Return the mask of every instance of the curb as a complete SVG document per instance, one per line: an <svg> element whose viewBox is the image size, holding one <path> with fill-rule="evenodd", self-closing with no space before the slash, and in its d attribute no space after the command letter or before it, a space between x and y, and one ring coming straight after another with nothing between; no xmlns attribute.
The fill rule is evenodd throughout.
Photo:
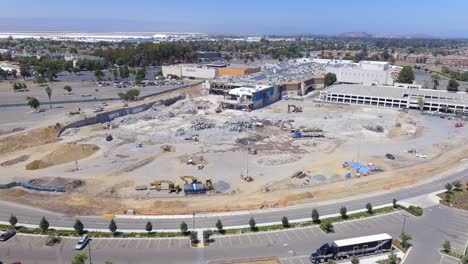
<svg viewBox="0 0 468 264"><path fill-rule="evenodd" d="M401 264L403 264L411 251L413 247L410 247L405 254L402 260L401 259Z"/></svg>

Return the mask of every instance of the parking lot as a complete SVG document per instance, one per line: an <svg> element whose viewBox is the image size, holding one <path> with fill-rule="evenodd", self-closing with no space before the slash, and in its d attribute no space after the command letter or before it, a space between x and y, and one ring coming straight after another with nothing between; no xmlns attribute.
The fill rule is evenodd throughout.
<svg viewBox="0 0 468 264"><path fill-rule="evenodd" d="M137 239L127 238L122 239L118 238L93 238L90 243L93 251L112 249L124 249L147 250L145 249L159 250L163 251L169 249L175 249L190 248L190 242L188 238L141 238ZM45 246L47 238L46 236L38 236L17 234L17 235L5 242L0 243L0 248L16 247L17 248L36 248ZM66 238L64 237L60 243L55 245L54 247L58 247L70 249L74 249L75 246L79 239L77 238Z"/></svg>

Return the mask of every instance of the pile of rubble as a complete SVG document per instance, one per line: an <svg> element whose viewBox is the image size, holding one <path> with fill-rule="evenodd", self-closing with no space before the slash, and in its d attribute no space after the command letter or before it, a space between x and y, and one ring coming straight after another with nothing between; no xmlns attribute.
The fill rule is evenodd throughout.
<svg viewBox="0 0 468 264"><path fill-rule="evenodd" d="M191 127L192 130L197 131L214 128L215 126L215 124L208 120L204 119L199 119L195 121L194 120L194 124Z"/></svg>
<svg viewBox="0 0 468 264"><path fill-rule="evenodd" d="M278 166L293 163L298 161L303 158L302 157L302 156L294 154L279 154L281 155L276 155L264 156L258 159L257 162L262 165L267 166Z"/></svg>

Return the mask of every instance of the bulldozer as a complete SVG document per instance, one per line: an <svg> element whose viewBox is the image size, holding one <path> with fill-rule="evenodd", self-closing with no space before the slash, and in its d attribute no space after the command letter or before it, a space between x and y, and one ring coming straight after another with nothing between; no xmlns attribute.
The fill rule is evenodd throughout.
<svg viewBox="0 0 468 264"><path fill-rule="evenodd" d="M251 182L255 179L253 177L249 176L245 176L241 174L240 179L245 181L247 182Z"/></svg>
<svg viewBox="0 0 468 264"><path fill-rule="evenodd" d="M168 184L168 188L166 189L164 189L169 191L169 193L175 192L178 193L181 191L180 185L171 181L167 180L156 180L154 183L156 190L159 191L163 190L163 189L162 190L162 185L163 183L167 183Z"/></svg>
<svg viewBox="0 0 468 264"><path fill-rule="evenodd" d="M294 113L303 112L302 106L300 106L292 105L288 104L288 113L292 112Z"/></svg>

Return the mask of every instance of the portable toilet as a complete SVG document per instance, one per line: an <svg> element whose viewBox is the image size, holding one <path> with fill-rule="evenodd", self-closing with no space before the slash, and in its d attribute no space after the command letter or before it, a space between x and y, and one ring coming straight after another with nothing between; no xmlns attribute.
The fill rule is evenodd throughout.
<svg viewBox="0 0 468 264"><path fill-rule="evenodd" d="M346 178L351 178L352 177L351 172L348 171L346 174Z"/></svg>

